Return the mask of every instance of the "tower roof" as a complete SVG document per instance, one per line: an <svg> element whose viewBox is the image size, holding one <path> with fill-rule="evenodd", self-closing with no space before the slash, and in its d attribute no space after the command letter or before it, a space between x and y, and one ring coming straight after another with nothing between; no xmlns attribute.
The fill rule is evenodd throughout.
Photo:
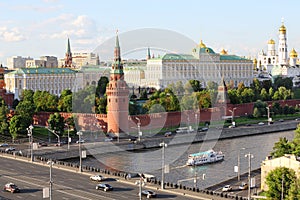
<svg viewBox="0 0 300 200"><path fill-rule="evenodd" d="M268 44L275 44L275 41L272 39L271 38L268 42Z"/></svg>
<svg viewBox="0 0 300 200"><path fill-rule="evenodd" d="M206 46L202 41L201 39L200 42L198 46L201 48L206 48Z"/></svg>
<svg viewBox="0 0 300 200"><path fill-rule="evenodd" d="M294 48L293 48L290 53L290 57L293 58L299 57L298 56L298 55Z"/></svg>
<svg viewBox="0 0 300 200"><path fill-rule="evenodd" d="M286 27L284 25L283 23L279 29L279 33L284 34L286 34Z"/></svg>
<svg viewBox="0 0 300 200"><path fill-rule="evenodd" d="M67 53L70 54L71 54L71 51L69 38L68 37L67 46Z"/></svg>
<svg viewBox="0 0 300 200"><path fill-rule="evenodd" d="M229 53L224 49L222 49L220 53L222 55L227 55Z"/></svg>

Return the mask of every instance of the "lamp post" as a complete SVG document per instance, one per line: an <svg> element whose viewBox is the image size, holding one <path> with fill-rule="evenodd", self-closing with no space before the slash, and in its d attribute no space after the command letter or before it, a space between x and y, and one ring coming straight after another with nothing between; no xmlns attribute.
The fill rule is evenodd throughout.
<svg viewBox="0 0 300 200"><path fill-rule="evenodd" d="M67 145L68 144L67 148L69 151L70 147L70 143L69 130L69 125L68 124L64 124L68 127L68 141Z"/></svg>
<svg viewBox="0 0 300 200"><path fill-rule="evenodd" d="M30 159L32 163L33 161L33 139L32 132L33 126L31 125L25 130L27 130L29 139L29 142L30 156L31 154Z"/></svg>
<svg viewBox="0 0 300 200"><path fill-rule="evenodd" d="M244 156L247 157L248 157L248 164L249 162L248 171L248 200L251 200L251 159L255 157L249 152L249 153Z"/></svg>
<svg viewBox="0 0 300 200"><path fill-rule="evenodd" d="M198 114L196 112L195 116L196 124L195 128L196 132L198 128L198 123L199 125L198 120Z"/></svg>
<svg viewBox="0 0 300 200"><path fill-rule="evenodd" d="M82 133L80 130L79 132L77 132L78 137L79 135L79 142L78 140L79 148L79 160L80 158L79 162L80 160L79 165L79 172L82 172L82 159L81 144L81 139Z"/></svg>
<svg viewBox="0 0 300 200"><path fill-rule="evenodd" d="M238 108L235 107L231 110L228 111L231 112L232 116L231 114L232 125L235 126L234 119L234 111Z"/></svg>
<svg viewBox="0 0 300 200"><path fill-rule="evenodd" d="M270 108L268 107L266 107L267 111L268 123L269 126L270 124Z"/></svg>
<svg viewBox="0 0 300 200"><path fill-rule="evenodd" d="M238 181L240 181L240 152L241 150L245 150L245 148L242 148L238 150L238 164L237 169L238 177Z"/></svg>
<svg viewBox="0 0 300 200"><path fill-rule="evenodd" d="M52 200L52 184L53 186L52 177L52 167L53 163L51 157L50 159L47 163L50 167L50 176L49 187L50 185L49 190L49 196L50 200Z"/></svg>
<svg viewBox="0 0 300 200"><path fill-rule="evenodd" d="M167 145L164 141L158 145L160 145L161 148L162 146L162 173L161 188L163 191L164 187L164 176L165 162L165 147L167 147Z"/></svg>
<svg viewBox="0 0 300 200"><path fill-rule="evenodd" d="M138 141L142 140L141 139L140 135L141 136L140 128L141 122L140 124L140 119L137 117L134 118L137 120L138 120L137 126L138 128Z"/></svg>
<svg viewBox="0 0 300 200"><path fill-rule="evenodd" d="M142 191L142 186L145 185L142 175L141 173L140 176L140 180L138 181L139 187L139 200L142 200L142 193L141 195Z"/></svg>

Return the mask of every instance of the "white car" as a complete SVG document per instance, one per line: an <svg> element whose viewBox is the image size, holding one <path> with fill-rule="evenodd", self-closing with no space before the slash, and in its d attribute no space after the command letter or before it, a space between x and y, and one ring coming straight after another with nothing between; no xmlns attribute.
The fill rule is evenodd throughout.
<svg viewBox="0 0 300 200"><path fill-rule="evenodd" d="M105 179L102 175L92 175L94 176L90 176L90 180L95 181L101 181Z"/></svg>
<svg viewBox="0 0 300 200"><path fill-rule="evenodd" d="M83 139L76 141L77 145L79 143L85 143L85 140Z"/></svg>
<svg viewBox="0 0 300 200"><path fill-rule="evenodd" d="M259 122L258 125L264 125L264 122Z"/></svg>
<svg viewBox="0 0 300 200"><path fill-rule="evenodd" d="M232 190L232 187L229 185L225 185L222 189L223 192L227 192Z"/></svg>

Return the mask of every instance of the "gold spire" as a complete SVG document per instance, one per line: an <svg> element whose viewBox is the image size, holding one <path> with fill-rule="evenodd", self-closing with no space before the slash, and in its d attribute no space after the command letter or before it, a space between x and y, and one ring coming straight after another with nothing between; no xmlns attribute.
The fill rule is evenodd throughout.
<svg viewBox="0 0 300 200"><path fill-rule="evenodd" d="M202 41L201 39L200 42L198 46L201 48L206 48L206 46Z"/></svg>
<svg viewBox="0 0 300 200"><path fill-rule="evenodd" d="M220 55L227 55L229 53L224 49L222 49L220 53Z"/></svg>
<svg viewBox="0 0 300 200"><path fill-rule="evenodd" d="M255 64L257 64L257 59L255 57L253 60L254 65Z"/></svg>
<svg viewBox="0 0 300 200"><path fill-rule="evenodd" d="M272 39L271 38L268 42L268 44L275 44L275 41Z"/></svg>
<svg viewBox="0 0 300 200"><path fill-rule="evenodd" d="M290 53L290 57L293 58L297 58L298 56L298 55L294 48L293 48Z"/></svg>

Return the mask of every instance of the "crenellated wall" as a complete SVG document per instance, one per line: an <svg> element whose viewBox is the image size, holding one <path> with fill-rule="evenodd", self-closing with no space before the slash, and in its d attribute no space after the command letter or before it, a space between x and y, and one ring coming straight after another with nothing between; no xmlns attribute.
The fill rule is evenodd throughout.
<svg viewBox="0 0 300 200"><path fill-rule="evenodd" d="M234 109L234 117L249 115L253 113L253 109L254 103L248 103L246 104L228 104L221 107L217 107L205 109L201 109L200 112L191 111L173 112L169 112L157 113L142 115L132 116L128 116L128 122L129 132L137 131L137 127L139 120L141 124L140 129L143 130L147 130L166 127L172 127L177 126L181 124L187 125L191 125L197 123L195 121L206 122L223 119L221 118L224 117L224 113L226 113L225 116L229 117L233 114L229 111ZM77 123L81 130L89 130L93 131L98 130L101 128L106 132L107 130L107 114L94 114L90 113L86 114L80 113L59 113L66 119L73 115L77 119ZM41 112L34 115L33 120L35 125L47 126L48 125L47 121L51 113L49 112ZM291 106L295 106L300 104L300 100L284 100L278 101L282 106L287 105ZM269 101L271 102L267 102L270 107L273 102Z"/></svg>

